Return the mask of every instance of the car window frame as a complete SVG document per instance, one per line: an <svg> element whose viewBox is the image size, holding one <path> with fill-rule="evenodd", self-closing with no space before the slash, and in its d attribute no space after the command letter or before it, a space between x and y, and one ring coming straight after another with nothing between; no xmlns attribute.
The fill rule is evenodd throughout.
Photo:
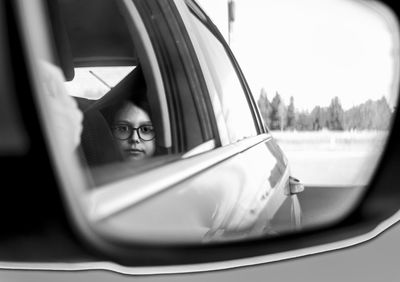
<svg viewBox="0 0 400 282"><path fill-rule="evenodd" d="M8 33L11 32L7 25L5 14L5 10L0 9L0 35L2 39L2 43L0 45L0 85L2 85L2 95L0 95L0 156L6 155L10 156L11 155L16 156L24 154L28 150L29 144L29 139L23 120L21 113L18 109L20 105L18 98L8 93L14 93L16 82L13 76L15 69L10 75L9 69L13 70L12 57L15 51L11 47L11 40L8 39Z"/></svg>
<svg viewBox="0 0 400 282"><path fill-rule="evenodd" d="M262 117L250 88L244 75L233 53L225 39L219 30L216 26L206 14L196 1L192 0L185 0L187 7L191 13L193 15L210 31L223 47L236 73L237 77L239 81L242 86L242 89L248 103L248 106L252 114L257 133L257 135L265 133L268 133L267 127L264 124Z"/></svg>
<svg viewBox="0 0 400 282"><path fill-rule="evenodd" d="M179 133L175 134L174 139L179 147L171 152L174 153L185 153L213 139L216 145L219 143L216 127L216 123L209 111L209 103L203 94L207 89L204 80L200 74L200 70L198 64L195 60L194 51L188 36L185 32L183 23L173 2L168 2L157 0L144 1L138 0L132 0L135 4L142 18L150 37L156 56L158 60L165 87L166 94L169 102L174 104L169 105L173 112L171 116L171 124L176 126ZM196 143L190 140L191 137L187 133L188 126L185 119L195 117L200 128L202 141L194 146L189 143ZM184 99L191 100L194 108L190 115L182 113L186 105L181 104ZM177 83L177 77L171 74L178 69L185 79ZM183 83L189 91L189 95L181 91ZM156 23L156 20L163 21L163 24ZM151 22L151 18L156 19Z"/></svg>

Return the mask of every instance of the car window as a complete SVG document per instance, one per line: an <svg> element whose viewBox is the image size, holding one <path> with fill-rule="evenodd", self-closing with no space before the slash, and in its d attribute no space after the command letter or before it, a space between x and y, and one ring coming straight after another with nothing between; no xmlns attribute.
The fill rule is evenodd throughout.
<svg viewBox="0 0 400 282"><path fill-rule="evenodd" d="M64 87L69 96L73 97L83 115L81 139L77 150L84 165L89 169L92 186L96 187L140 173L173 161L192 156L214 148L215 144L211 134L204 129L205 119L201 118L201 112L198 108L199 98L188 94L192 87L180 61L175 59L182 52L174 46L163 46L163 54L157 53L157 45L166 45L165 40L172 40L165 34L150 34L152 28L160 28L160 21L164 20L161 15L156 14L156 22L145 23L153 27L138 26L138 16L131 13L124 4L111 0L99 3L89 0L84 2L74 1L61 1L57 4L50 1L49 5L52 33L54 37L55 61L65 75ZM152 9L158 8L146 2L139 3ZM92 17L86 17L84 11L91 11Z"/></svg>
<svg viewBox="0 0 400 282"><path fill-rule="evenodd" d="M78 97L95 100L99 99L107 93L110 89L114 87L136 67L134 66L117 66L113 67L83 67L75 68L75 75L73 80L64 82L69 94L73 96Z"/></svg>
<svg viewBox="0 0 400 282"><path fill-rule="evenodd" d="M219 100L213 99L212 101L218 116L218 111L221 110L220 114L222 115L227 128L229 143L233 143L244 138L257 135L257 132L254 118L244 91L244 89L234 65L223 44L210 30L205 24L198 19L195 15L191 14L191 20L194 32L197 36L202 53L207 63L207 69L203 69L211 74L212 82L209 81L209 87L215 88Z"/></svg>

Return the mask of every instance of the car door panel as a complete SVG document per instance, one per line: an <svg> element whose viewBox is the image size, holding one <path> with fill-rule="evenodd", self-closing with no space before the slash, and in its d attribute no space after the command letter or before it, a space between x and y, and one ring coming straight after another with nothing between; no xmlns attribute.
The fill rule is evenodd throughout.
<svg viewBox="0 0 400 282"><path fill-rule="evenodd" d="M285 201L289 201L287 208L283 213L287 216L286 222L290 222L293 196L289 196L289 168L278 156L279 152L272 150L273 146L267 145L273 141L270 136L265 135L264 140L219 162L207 167L203 170L171 187L163 190L103 220L100 229L111 237L126 241L156 242L160 243L191 244L200 242L233 240L250 237L255 237L266 234L275 234L284 229L276 230L269 224ZM203 154L210 156L219 154L234 149L225 147ZM110 234L107 230L119 230L118 235ZM292 223L286 229L294 228Z"/></svg>

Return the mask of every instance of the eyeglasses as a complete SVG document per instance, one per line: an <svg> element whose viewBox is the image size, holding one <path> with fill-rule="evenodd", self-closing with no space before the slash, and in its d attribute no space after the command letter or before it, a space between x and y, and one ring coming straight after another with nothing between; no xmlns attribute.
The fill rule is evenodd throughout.
<svg viewBox="0 0 400 282"><path fill-rule="evenodd" d="M142 125L137 128L130 126L132 125L126 124L116 124L111 127L113 136L117 139L122 140L126 140L132 137L134 131L135 129L137 133L139 138L143 141L149 141L154 139L155 137L155 133L154 129L152 125Z"/></svg>

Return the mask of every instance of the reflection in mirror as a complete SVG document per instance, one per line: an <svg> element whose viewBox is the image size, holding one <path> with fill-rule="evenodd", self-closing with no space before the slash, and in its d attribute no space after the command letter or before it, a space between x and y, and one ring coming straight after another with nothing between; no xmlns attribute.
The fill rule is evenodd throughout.
<svg viewBox="0 0 400 282"><path fill-rule="evenodd" d="M397 101L399 56L398 23L393 13L382 4L376 1L308 0L289 0L285 1L269 0L250 1L234 0L235 12L234 18L227 13L225 1L198 0L218 26L230 44L252 90L265 123L289 160L292 175L299 179L307 187L304 193L299 194L304 227L324 224L340 219L339 214L345 215L365 190L377 166L389 133Z"/></svg>
<svg viewBox="0 0 400 282"><path fill-rule="evenodd" d="M160 5L148 5L155 18L149 21L138 3L156 3L148 1L104 1L100 7L95 0L71 0L63 2L76 77L64 84L67 93L74 97L84 115L83 128L79 153L90 183L82 189L73 187L65 193L76 193L69 200L78 222L87 224L84 235L121 246L132 244L199 244L250 239L265 236L274 236L337 222L348 214L365 191L381 156L395 110L398 81L398 27L394 16L380 3L337 0L256 0L198 0L218 25L242 68L261 115L258 121L243 79L227 48L192 1L165 1L165 5L178 5L158 11ZM149 34L145 24L151 23L162 30L170 22L164 22L174 8L187 29L170 27L171 34ZM178 60L186 43L193 48L198 60ZM164 48L162 60L156 55L155 47ZM261 118L271 134L263 134ZM146 141L150 148L133 146ZM80 3L94 16L89 18ZM197 69L198 73L190 73L187 69ZM92 42L93 35L101 36ZM246 126L239 126L246 119ZM235 129L239 135L231 135Z"/></svg>

